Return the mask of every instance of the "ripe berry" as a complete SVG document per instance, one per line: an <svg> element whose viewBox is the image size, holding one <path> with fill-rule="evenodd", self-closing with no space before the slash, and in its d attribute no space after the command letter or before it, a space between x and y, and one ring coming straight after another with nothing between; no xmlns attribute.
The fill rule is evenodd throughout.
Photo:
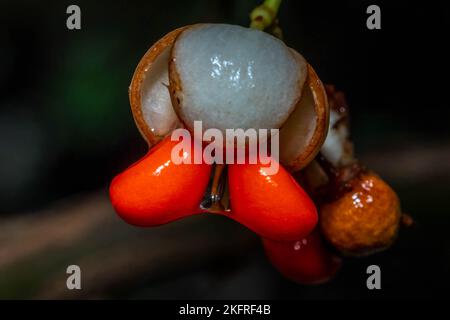
<svg viewBox="0 0 450 320"><path fill-rule="evenodd" d="M347 183L348 190L338 197L338 199L321 205L320 227L324 236L330 244L343 253L355 255L364 255L387 248L395 240L398 230L401 216L400 203L396 193L385 182L372 172L360 174Z"/></svg>

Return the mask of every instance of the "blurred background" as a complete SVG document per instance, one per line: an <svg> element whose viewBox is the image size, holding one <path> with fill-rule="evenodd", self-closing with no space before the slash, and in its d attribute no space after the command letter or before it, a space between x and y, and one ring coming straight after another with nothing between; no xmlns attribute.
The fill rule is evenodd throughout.
<svg viewBox="0 0 450 320"><path fill-rule="evenodd" d="M114 176L146 153L146 145L134 125L129 106L127 91L135 66L152 43L174 28L197 22L219 22L248 26L248 13L261 2L256 0L120 1L5 1L0 6L0 298L245 298L332 299L355 298L419 298L446 297L450 283L450 211L448 207L450 174L450 144L448 88L448 49L443 45L449 36L450 4L441 0L417 4L406 1L283 1L279 15L286 43L303 54L325 83L331 83L346 93L351 110L352 134L358 157L388 181L399 194L403 209L417 221L413 228L401 230L398 241L387 251L367 258L346 260L340 273L329 283L317 286L300 286L283 279L266 261L258 239L243 227L222 217L198 216L153 229L139 229L125 224L113 212L107 196L107 186ZM68 291L65 286L67 265L81 266L83 291ZM380 265L382 272L382 290L370 291L366 288L366 267L371 264ZM82 30L69 31L66 27L66 7L76 3L82 11ZM382 30L366 29L366 7L376 3L381 7Z"/></svg>

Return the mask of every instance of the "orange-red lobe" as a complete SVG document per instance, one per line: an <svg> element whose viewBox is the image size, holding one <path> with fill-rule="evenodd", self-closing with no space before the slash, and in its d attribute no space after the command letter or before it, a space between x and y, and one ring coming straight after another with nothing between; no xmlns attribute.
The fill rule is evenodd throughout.
<svg viewBox="0 0 450 320"><path fill-rule="evenodd" d="M316 207L308 195L280 164L277 174L267 175L266 165L256 164L235 164L228 167L229 186L231 206L229 217L239 222L263 237L280 241L296 240L309 234L317 224L318 219Z"/></svg>
<svg viewBox="0 0 450 320"><path fill-rule="evenodd" d="M206 164L174 164L171 158L172 149L178 142L172 142L169 137L162 141L145 156L122 173L115 177L110 186L110 197L113 205L118 214L128 223L139 226L152 226L164 224L180 218L201 212L200 205L210 178L211 166ZM187 157L193 156L194 148L185 151Z"/></svg>
<svg viewBox="0 0 450 320"><path fill-rule="evenodd" d="M332 278L340 268L342 262L340 258L330 252L323 244L318 231L316 230L306 237L296 241L288 242L279 242L266 239L262 239L265 250L268 257L271 262L278 271L287 278L295 282L302 284L315 284L322 283Z"/></svg>

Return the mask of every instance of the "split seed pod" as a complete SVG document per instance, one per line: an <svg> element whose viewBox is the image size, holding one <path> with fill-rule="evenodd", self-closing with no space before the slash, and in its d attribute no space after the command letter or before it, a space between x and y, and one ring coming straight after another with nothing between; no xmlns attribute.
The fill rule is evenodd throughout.
<svg viewBox="0 0 450 320"><path fill-rule="evenodd" d="M299 170L308 164L318 152L326 136L329 113L326 95L321 82L312 68L299 53L288 47L280 40L264 32L237 26L218 24L197 24L174 30L162 38L149 49L140 62L133 77L130 87L130 100L135 121L141 133L150 145L155 144L178 127L184 127L192 131L194 120L202 120L203 130L211 128L219 129L223 132L227 129L280 129L280 162L292 170Z"/></svg>

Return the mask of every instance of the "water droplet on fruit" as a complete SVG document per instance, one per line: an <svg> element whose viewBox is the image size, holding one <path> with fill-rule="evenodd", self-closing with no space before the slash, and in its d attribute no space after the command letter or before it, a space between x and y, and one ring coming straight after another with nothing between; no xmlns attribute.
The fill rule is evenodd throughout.
<svg viewBox="0 0 450 320"><path fill-rule="evenodd" d="M308 241L307 240L305 237L304 239L297 241L294 243L294 250L298 251L299 250L304 246L306 245Z"/></svg>
<svg viewBox="0 0 450 320"><path fill-rule="evenodd" d="M275 187L278 186L278 185L265 170L267 168L262 167L259 169L259 173L263 176L264 176L264 177L267 182Z"/></svg>
<svg viewBox="0 0 450 320"><path fill-rule="evenodd" d="M361 185L364 190L369 191L372 189L373 185L373 181L371 180L366 180L364 181L363 181Z"/></svg>
<svg viewBox="0 0 450 320"><path fill-rule="evenodd" d="M353 203L354 207L357 208L362 208L363 206L363 204L361 200L362 193L361 192L357 192L352 195Z"/></svg>

